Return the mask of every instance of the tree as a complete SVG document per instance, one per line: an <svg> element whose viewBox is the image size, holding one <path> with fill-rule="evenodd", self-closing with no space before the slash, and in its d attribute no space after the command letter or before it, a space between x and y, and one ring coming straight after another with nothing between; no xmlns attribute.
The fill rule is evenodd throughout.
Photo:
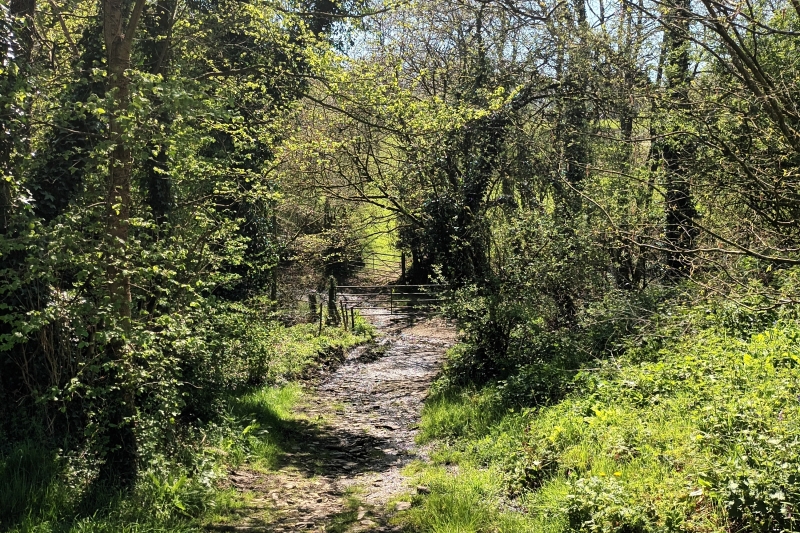
<svg viewBox="0 0 800 533"><path fill-rule="evenodd" d="M695 155L694 142L683 133L680 122L672 120L657 147L664 165L665 183L665 239L670 247L667 266L673 275L686 276L690 273L691 261L687 254L693 250L698 232L694 222L697 216L692 196L689 168ZM674 110L678 117L685 117L692 108L689 94L691 79L689 49L689 26L691 18L688 2L681 1L668 5L664 18L665 24L664 48L667 59L665 65L667 89L665 97L669 109Z"/></svg>
<svg viewBox="0 0 800 533"><path fill-rule="evenodd" d="M6 134L0 140L3 191L2 282L0 289L0 393L4 405L0 428L13 438L26 439L38 420L50 438L103 465L97 479L129 485L136 477L138 464L169 445L179 426L213 410L225 388L209 377L215 334L208 324L232 300L243 302L260 294L258 284L274 264L275 236L270 218L278 198L277 185L269 170L295 100L306 90L316 57L330 47L324 24L312 35L299 15L277 11L262 1L148 2L141 0L72 1L66 4L46 1L35 9L36 32L29 17L10 18L4 8L0 36L3 43L0 122ZM33 6L33 2L15 2L15 6ZM208 385L200 394L197 383Z"/></svg>
<svg viewBox="0 0 800 533"><path fill-rule="evenodd" d="M145 5L145 0L104 0L102 8L103 34L107 57L108 93L110 97L109 139L111 144L108 165L106 208L107 239L105 248L109 291L112 306L117 311L121 336L108 346L110 361L121 361L119 367L111 375L118 383L118 397L111 407L115 412L110 418L112 422L109 429L110 452L103 469L105 477L117 477L124 483L132 483L136 478L138 464L138 448L132 423L136 413L134 392L130 379L122 374L132 371L130 348L127 344L131 328L131 282L128 261L129 222L131 211L132 153L127 138L126 124L130 101L130 81L128 72L131 67L131 55L134 39Z"/></svg>
<svg viewBox="0 0 800 533"><path fill-rule="evenodd" d="M370 61L352 61L353 68L344 67L336 82L320 83L310 94L315 106L314 115L328 118L334 143L326 143L316 130L310 144L313 157L306 153L298 157L304 166L310 157L321 161L314 169L302 168L299 173L319 172L324 178L315 183L328 194L346 201L372 202L398 216L401 246L410 250L413 258L411 279L423 280L432 274L434 265L442 265L445 275L454 280L486 279L490 277L487 209L516 201L511 195L497 202L492 199L502 182L510 192L506 171L511 164L507 154L526 106L543 100L555 85L545 77L532 74L526 78L521 65L535 56L522 51L515 39L524 39L526 30L503 7L480 4L424 4L388 15L378 26L390 27ZM505 54L511 49L518 50L509 61Z"/></svg>

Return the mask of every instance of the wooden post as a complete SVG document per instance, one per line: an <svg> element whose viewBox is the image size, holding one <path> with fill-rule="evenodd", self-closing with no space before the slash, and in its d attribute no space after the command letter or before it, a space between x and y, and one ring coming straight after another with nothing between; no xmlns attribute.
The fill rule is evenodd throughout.
<svg viewBox="0 0 800 533"><path fill-rule="evenodd" d="M347 321L347 317L345 308L343 302L340 302L340 306L341 314L343 319L342 321L344 329L347 330L347 325L348 327Z"/></svg>
<svg viewBox="0 0 800 533"><path fill-rule="evenodd" d="M355 321L354 308L350 308L351 324L351 331L354 331L355 325Z"/></svg>
<svg viewBox="0 0 800 533"><path fill-rule="evenodd" d="M328 300L327 304L328 308L328 322L333 325L338 324L338 310L336 304L336 295L337 289L335 277L331 276L329 277L328 292Z"/></svg>
<svg viewBox="0 0 800 533"><path fill-rule="evenodd" d="M401 252L401 284L405 285L406 283L406 257L405 252Z"/></svg>
<svg viewBox="0 0 800 533"><path fill-rule="evenodd" d="M317 320L317 294L312 292L308 294L309 310L309 321L312 323Z"/></svg>

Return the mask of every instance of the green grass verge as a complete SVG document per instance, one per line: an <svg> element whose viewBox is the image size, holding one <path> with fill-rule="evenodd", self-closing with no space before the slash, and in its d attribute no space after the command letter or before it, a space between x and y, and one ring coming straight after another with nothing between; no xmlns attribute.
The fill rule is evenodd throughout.
<svg viewBox="0 0 800 533"><path fill-rule="evenodd" d="M271 330L266 342L270 348L270 356L267 371L268 381L297 378L324 363L326 355L340 353L349 348L369 341L375 336L374 328L358 313L355 317L355 326L352 330L336 327L325 326L319 336L319 326L315 324L299 324L291 327L277 326Z"/></svg>
<svg viewBox="0 0 800 533"><path fill-rule="evenodd" d="M575 392L556 405L512 411L496 385L477 390L449 390L438 394L425 406L419 439L437 442L430 464L415 466L410 472L431 489L428 496L415 496L415 506L398 520L418 532L468 532L523 531L539 532L796 531L800 526L800 363L800 323L787 321L742 341L714 328L697 331L644 359L639 351L577 375Z"/></svg>

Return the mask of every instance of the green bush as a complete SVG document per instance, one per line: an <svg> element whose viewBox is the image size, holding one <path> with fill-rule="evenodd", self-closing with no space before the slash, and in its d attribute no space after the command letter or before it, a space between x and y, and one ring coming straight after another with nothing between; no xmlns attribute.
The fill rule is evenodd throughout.
<svg viewBox="0 0 800 533"><path fill-rule="evenodd" d="M637 502L635 496L626 492L625 487L613 477L592 477L578 479L570 484L570 493L566 499L566 512L571 530L590 533L618 532L623 533L643 533L652 531L652 510L647 509Z"/></svg>
<svg viewBox="0 0 800 533"><path fill-rule="evenodd" d="M0 443L0 529L17 532L30 531L196 531L198 520L237 503L215 485L226 466L247 462L262 468L274 468L288 441L303 433L291 420L290 408L301 395L300 385L284 384L342 356L347 348L371 340L375 329L360 316L353 333L340 327L325 327L320 334L317 324L280 325L252 307L235 304L221 304L197 309L189 321L165 321L158 343L150 343L139 366L152 381L137 393L141 473L134 486L122 492L98 479L98 454L91 446L59 450L47 439Z"/></svg>

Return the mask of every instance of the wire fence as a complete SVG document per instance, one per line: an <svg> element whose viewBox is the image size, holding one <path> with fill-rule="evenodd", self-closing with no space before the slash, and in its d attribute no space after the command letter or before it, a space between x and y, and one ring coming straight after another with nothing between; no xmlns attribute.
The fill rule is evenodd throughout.
<svg viewBox="0 0 800 533"><path fill-rule="evenodd" d="M376 275L366 277L367 283L399 281L400 285L391 283L335 286L324 293L314 292L308 293L308 311L300 311L301 315L307 313L310 319L319 321L320 332L324 322L341 324L346 328L355 328L356 312L364 316L398 315L411 316L422 316L431 314L439 310L442 304L446 302L448 285L442 284L405 284L407 270L406 255L402 252L395 254L376 252L370 252L359 257L345 261L350 265L371 272ZM301 304L300 309L306 308Z"/></svg>

